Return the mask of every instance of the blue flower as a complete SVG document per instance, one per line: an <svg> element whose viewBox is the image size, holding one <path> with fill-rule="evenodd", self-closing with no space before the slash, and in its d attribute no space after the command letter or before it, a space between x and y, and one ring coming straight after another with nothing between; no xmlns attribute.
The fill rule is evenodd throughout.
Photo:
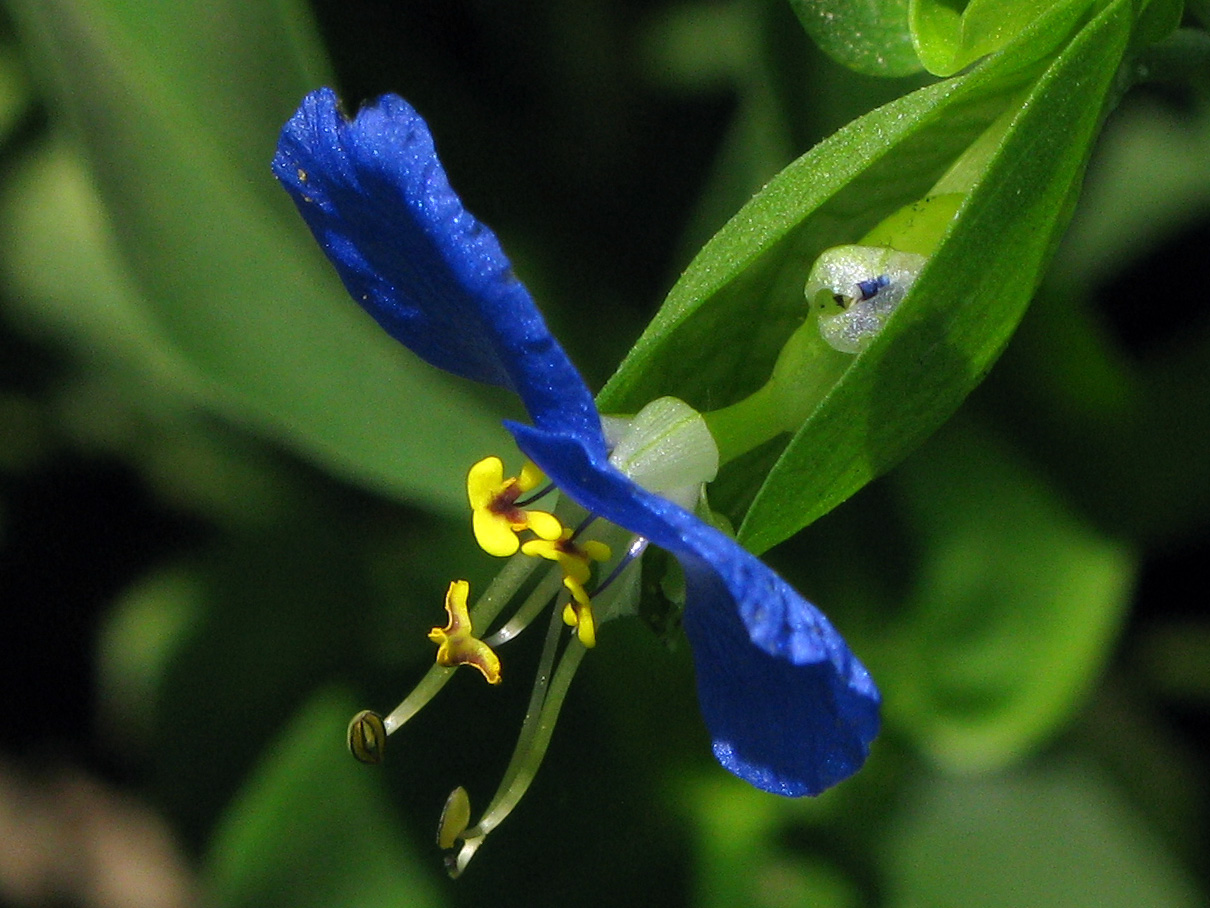
<svg viewBox="0 0 1210 908"><path fill-rule="evenodd" d="M720 764L760 789L788 796L815 795L851 775L863 764L879 726L879 694L868 673L824 615L751 553L677 504L636 484L609 462L607 441L591 393L545 324L530 295L514 274L493 232L468 213L449 184L424 121L403 99L388 94L347 121L331 89L311 93L283 130L273 168L352 295L389 334L431 364L466 378L509 388L521 397L533 425L506 423L520 448L564 493L588 511L674 554L684 569L687 591L683 622L693 653L700 707Z"/></svg>

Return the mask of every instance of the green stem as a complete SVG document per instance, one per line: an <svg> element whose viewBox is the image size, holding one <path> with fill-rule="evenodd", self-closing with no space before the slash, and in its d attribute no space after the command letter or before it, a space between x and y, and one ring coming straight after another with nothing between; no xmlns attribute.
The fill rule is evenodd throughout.
<svg viewBox="0 0 1210 908"><path fill-rule="evenodd" d="M718 445L720 465L730 461L787 431L795 431L818 406L853 360L851 356L835 351L820 340L814 318L808 318L783 347L768 383L746 398L726 408L702 414Z"/></svg>
<svg viewBox="0 0 1210 908"><path fill-rule="evenodd" d="M786 428L778 407L778 396L772 380L750 396L728 407L702 414L718 446L720 466L784 432Z"/></svg>
<svg viewBox="0 0 1210 908"><path fill-rule="evenodd" d="M586 651L585 647L576 640L569 641L552 679L551 672L562 625L557 608L552 616L537 678L519 739L498 791L478 823L463 834L461 849L446 859L448 873L455 878L460 875L492 829L505 819L520 801L535 777L549 744L553 730L573 677Z"/></svg>

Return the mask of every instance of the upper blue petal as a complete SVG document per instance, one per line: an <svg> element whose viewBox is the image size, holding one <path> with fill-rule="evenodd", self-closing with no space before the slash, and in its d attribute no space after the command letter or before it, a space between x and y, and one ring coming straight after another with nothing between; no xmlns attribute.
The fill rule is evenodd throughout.
<svg viewBox="0 0 1210 908"><path fill-rule="evenodd" d="M352 122L343 116L333 90L323 89L310 93L283 129L272 167L356 301L392 336L431 364L469 379L507 387L519 394L536 426L573 435L597 452L605 450L599 417L587 386L549 331L527 290L517 279L494 233L465 209L440 164L426 123L404 99L390 94L363 108Z"/></svg>
<svg viewBox="0 0 1210 908"><path fill-rule="evenodd" d="M726 768L760 789L790 796L816 794L858 771L879 728L879 694L869 674L825 616L762 562L731 539L665 498L643 489L573 437L509 423L520 447L561 489L583 507L675 554L686 572L687 588L684 626L693 651L700 705L716 756Z"/></svg>

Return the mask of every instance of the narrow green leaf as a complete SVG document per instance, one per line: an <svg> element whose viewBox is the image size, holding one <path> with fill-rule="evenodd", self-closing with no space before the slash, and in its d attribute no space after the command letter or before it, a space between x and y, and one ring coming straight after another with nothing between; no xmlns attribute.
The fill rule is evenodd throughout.
<svg viewBox="0 0 1210 908"><path fill-rule="evenodd" d="M229 59L202 39L190 42L191 6L161 3L144 16L116 0L12 2L51 90L53 107L75 126L118 248L142 320L157 333L151 344L193 371L204 404L270 435L360 482L449 511L459 508L464 466L507 437L484 405L392 342L352 303L268 171L278 128L297 103L318 67L303 45L295 5L228 4L220 35L201 31L212 41L230 39L237 57L260 54L293 73L265 80L233 78ZM154 42L172 32L182 62ZM26 263L28 273L55 265L44 261Z"/></svg>
<svg viewBox="0 0 1210 908"><path fill-rule="evenodd" d="M1056 261L1056 275L1067 283L1088 285L1104 280L1125 261L1151 253L1161 239L1189 229L1210 207L1210 167L1205 166L1210 148L1210 109L1204 108L1190 116L1178 117L1175 112L1157 103L1139 103L1122 108L1098 149L1098 162L1088 181L1087 210L1078 211L1064 243L1063 254Z"/></svg>
<svg viewBox="0 0 1210 908"><path fill-rule="evenodd" d="M345 727L354 708L351 698L330 692L315 696L293 720L231 806L213 838L205 873L207 903L224 908L249 905L258 908L327 908L344 905L422 908L441 904L438 893L384 806L385 795L373 770L354 762L344 746Z"/></svg>
<svg viewBox="0 0 1210 908"><path fill-rule="evenodd" d="M908 23L909 0L874 0L870 2L854 3L849 0L790 0L791 5L806 31L822 50L838 62L858 72L881 76L904 76L921 70L921 63L912 44Z"/></svg>
<svg viewBox="0 0 1210 908"><path fill-rule="evenodd" d="M894 210L923 196L954 160L999 116L1029 74L1012 67L997 66L913 92L853 122L788 166L748 203L703 248L671 290L664 305L600 395L599 402L606 412L635 412L651 399L667 394L679 396L701 410L717 409L739 399L764 384L786 339L801 322L804 313L803 286L812 261L827 247L857 240Z"/></svg>
<svg viewBox="0 0 1210 908"><path fill-rule="evenodd" d="M891 466L945 420L991 367L1023 314L1070 213L1130 32L1132 7L1127 0L1118 0L1088 25L1031 89L948 238L943 242L884 331L861 353L794 437L758 493L738 534L745 545L759 552L796 532Z"/></svg>
<svg viewBox="0 0 1210 908"><path fill-rule="evenodd" d="M143 88L150 94L158 88L170 93L234 163L243 168L246 180L263 183L265 149L274 147L282 118L305 92L321 84L330 84L333 76L307 3L296 0L264 0L255 4L234 0L208 0L203 4L173 3L139 3L126 0L86 0L67 4L53 1L36 5L52 8L45 13L60 20L53 24L62 47L86 51L93 44L102 52L130 51L124 63L154 80ZM53 64L71 70L78 60L67 54ZM100 33L84 35L83 29Z"/></svg>
<svg viewBox="0 0 1210 908"><path fill-rule="evenodd" d="M1183 0L1141 0L1143 6L1136 25L1133 43L1136 49L1142 49L1176 36L1184 15L1186 4ZM1195 29L1185 29L1186 35L1195 38L1196 44L1188 44L1180 37L1171 45L1176 54L1187 53L1195 46L1197 51L1189 55L1191 66L1182 70L1174 67L1184 78L1199 81L1206 77L1205 60L1206 56L1205 43L1208 37L1205 32ZM1135 70L1149 68L1149 63L1144 63ZM1146 79L1146 71L1137 74Z"/></svg>

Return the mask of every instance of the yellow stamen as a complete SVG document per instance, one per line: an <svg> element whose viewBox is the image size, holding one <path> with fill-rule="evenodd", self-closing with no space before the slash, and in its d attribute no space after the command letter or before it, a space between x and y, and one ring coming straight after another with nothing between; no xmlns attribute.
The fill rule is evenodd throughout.
<svg viewBox="0 0 1210 908"><path fill-rule="evenodd" d="M603 543L596 541L577 542L572 540L573 531L569 528L563 530L559 537L552 540L542 539L530 540L522 545L521 549L524 554L540 557L557 562L562 569L565 576L574 579L581 585L588 582L590 575L592 562L603 562L611 558L611 549Z"/></svg>
<svg viewBox="0 0 1210 908"><path fill-rule="evenodd" d="M595 646L595 622L589 597L583 586L575 581L570 577L565 577L564 584L572 594L572 599L566 603L562 615L564 623L570 627L575 627L577 631L577 637L586 648L591 648Z"/></svg>
<svg viewBox="0 0 1210 908"><path fill-rule="evenodd" d="M490 684L499 684L501 679L499 658L487 644L474 636L467 606L469 585L467 581L458 580L451 583L446 595L445 607L449 620L445 628L433 627L429 634L429 639L438 644L436 659L438 665L449 667L466 664L477 668Z"/></svg>
<svg viewBox="0 0 1210 908"><path fill-rule="evenodd" d="M488 553L500 557L510 556L520 548L519 531L530 530L541 539L549 540L558 539L563 531L562 524L554 515L544 511L524 509L516 506L517 500L525 493L535 488L544 480L544 476L534 464L527 462L518 477L504 478L503 461L493 455L473 465L468 473L467 486L468 499L472 510L473 531L479 545Z"/></svg>
<svg viewBox="0 0 1210 908"><path fill-rule="evenodd" d="M443 850L451 850L469 825L471 808L467 791L460 785L451 792L443 809L438 823L437 844Z"/></svg>
<svg viewBox="0 0 1210 908"><path fill-rule="evenodd" d="M585 585L590 579L592 562L606 562L611 556L611 550L606 544L596 541L574 542L571 529L565 529L558 540L530 540L522 546L523 553L558 562L564 574L564 586L571 592L573 599L566 604L563 614L564 623L576 628L581 643L590 648L595 645L595 626Z"/></svg>

